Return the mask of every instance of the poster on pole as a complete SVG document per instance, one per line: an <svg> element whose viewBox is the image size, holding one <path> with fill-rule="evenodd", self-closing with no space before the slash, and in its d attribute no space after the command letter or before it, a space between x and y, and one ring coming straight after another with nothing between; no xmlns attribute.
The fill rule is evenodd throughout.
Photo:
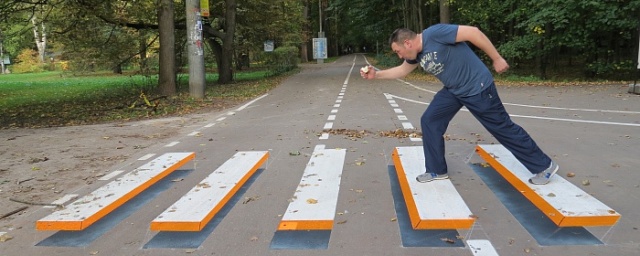
<svg viewBox="0 0 640 256"><path fill-rule="evenodd" d="M326 38L313 38L313 58L316 59L327 59L327 57Z"/></svg>
<svg viewBox="0 0 640 256"><path fill-rule="evenodd" d="M200 6L201 16L204 17L208 17L210 16L209 7L209 0L200 0Z"/></svg>
<svg viewBox="0 0 640 256"><path fill-rule="evenodd" d="M268 40L264 42L264 51L267 52L273 52L274 50L274 41L272 40Z"/></svg>

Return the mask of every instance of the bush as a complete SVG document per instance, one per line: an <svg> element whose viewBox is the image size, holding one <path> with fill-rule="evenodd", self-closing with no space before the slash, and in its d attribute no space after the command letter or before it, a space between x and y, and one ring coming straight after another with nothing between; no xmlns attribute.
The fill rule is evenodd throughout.
<svg viewBox="0 0 640 256"><path fill-rule="evenodd" d="M24 49L19 54L16 59L16 63L13 67L12 73L33 73L40 72L44 71L44 66L39 57L37 51L30 49Z"/></svg>
<svg viewBox="0 0 640 256"><path fill-rule="evenodd" d="M273 76L287 72L297 68L299 62L298 55L298 51L297 47L291 46L287 46L285 47L278 47L272 52L266 55L266 63L268 71L268 75Z"/></svg>

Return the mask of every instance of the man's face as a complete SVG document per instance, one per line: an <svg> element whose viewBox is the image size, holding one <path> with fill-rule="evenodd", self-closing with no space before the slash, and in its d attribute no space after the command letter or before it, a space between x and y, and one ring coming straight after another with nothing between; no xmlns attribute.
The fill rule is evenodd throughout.
<svg viewBox="0 0 640 256"><path fill-rule="evenodd" d="M405 40L402 44L399 44L395 42L391 44L391 49L392 47L393 52L397 54L399 58L404 59L412 60L416 59L417 55L412 49L412 45L410 41L409 40Z"/></svg>

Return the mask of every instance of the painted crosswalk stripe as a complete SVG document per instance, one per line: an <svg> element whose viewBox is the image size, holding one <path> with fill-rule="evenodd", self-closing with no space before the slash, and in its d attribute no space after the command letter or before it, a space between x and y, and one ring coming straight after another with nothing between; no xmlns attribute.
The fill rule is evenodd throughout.
<svg viewBox="0 0 640 256"><path fill-rule="evenodd" d="M467 240L467 245L468 243L469 248L474 256L497 256L499 255L489 240Z"/></svg>
<svg viewBox="0 0 640 256"><path fill-rule="evenodd" d="M167 153L162 155L119 178L78 199L62 210L54 212L36 222L36 229L41 230L83 230L108 214L155 183L171 173L189 161L195 158L195 153L191 152L185 153Z"/></svg>
<svg viewBox="0 0 640 256"><path fill-rule="evenodd" d="M331 230L333 226L342 172L346 154L346 149L326 149L316 148L313 153L305 169L299 185L279 225L278 230Z"/></svg>
<svg viewBox="0 0 640 256"><path fill-rule="evenodd" d="M398 178L404 199L406 203L409 216L413 229L453 229L462 228L469 229L473 224L475 219L464 201L455 188L450 180L441 180L425 183L420 183L414 178L418 175L424 172L424 154L421 146L413 147L396 147L392 156L397 172Z"/></svg>
<svg viewBox="0 0 640 256"><path fill-rule="evenodd" d="M559 227L605 226L612 226L619 220L620 214L573 184L569 182L559 175L555 175L549 183L543 186L537 186L529 183L528 180L532 175L503 145L478 145L475 151L515 188L518 190Z"/></svg>
<svg viewBox="0 0 640 256"><path fill-rule="evenodd" d="M242 151L237 153L194 187L178 201L168 208L151 222L150 229L160 231L201 231L207 224L225 205L235 194L238 190L256 171L267 160L269 155L268 151Z"/></svg>

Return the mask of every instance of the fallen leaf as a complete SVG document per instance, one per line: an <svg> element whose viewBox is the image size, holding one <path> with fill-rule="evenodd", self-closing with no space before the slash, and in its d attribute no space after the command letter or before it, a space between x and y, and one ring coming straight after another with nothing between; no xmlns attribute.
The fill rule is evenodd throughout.
<svg viewBox="0 0 640 256"><path fill-rule="evenodd" d="M6 234L6 232L0 232L0 242L5 242L10 240L14 238L10 235Z"/></svg>
<svg viewBox="0 0 640 256"><path fill-rule="evenodd" d="M546 195L549 197L555 197L557 196L553 193L550 193Z"/></svg>
<svg viewBox="0 0 640 256"><path fill-rule="evenodd" d="M317 204L318 202L318 200L311 198L310 198L305 201L309 204Z"/></svg>
<svg viewBox="0 0 640 256"><path fill-rule="evenodd" d="M586 179L587 180L583 180L582 183L582 185L586 186L590 185L590 181Z"/></svg>
<svg viewBox="0 0 640 256"><path fill-rule="evenodd" d="M256 236L252 236L250 239L250 241L257 241L258 239L258 237Z"/></svg>
<svg viewBox="0 0 640 256"><path fill-rule="evenodd" d="M299 156L301 154L300 151L292 151L288 154L291 156Z"/></svg>
<svg viewBox="0 0 640 256"><path fill-rule="evenodd" d="M397 218L393 217L395 218L391 218L391 222L396 222L397 220Z"/></svg>
<svg viewBox="0 0 640 256"><path fill-rule="evenodd" d="M346 220L342 221L337 222L337 224L344 224L348 221Z"/></svg>
<svg viewBox="0 0 640 256"><path fill-rule="evenodd" d="M445 242L450 244L454 244L455 242L455 240L448 238L441 238L441 240Z"/></svg>
<svg viewBox="0 0 640 256"><path fill-rule="evenodd" d="M573 172L569 172L569 174L568 172L566 176L569 177L575 177L576 174Z"/></svg>

